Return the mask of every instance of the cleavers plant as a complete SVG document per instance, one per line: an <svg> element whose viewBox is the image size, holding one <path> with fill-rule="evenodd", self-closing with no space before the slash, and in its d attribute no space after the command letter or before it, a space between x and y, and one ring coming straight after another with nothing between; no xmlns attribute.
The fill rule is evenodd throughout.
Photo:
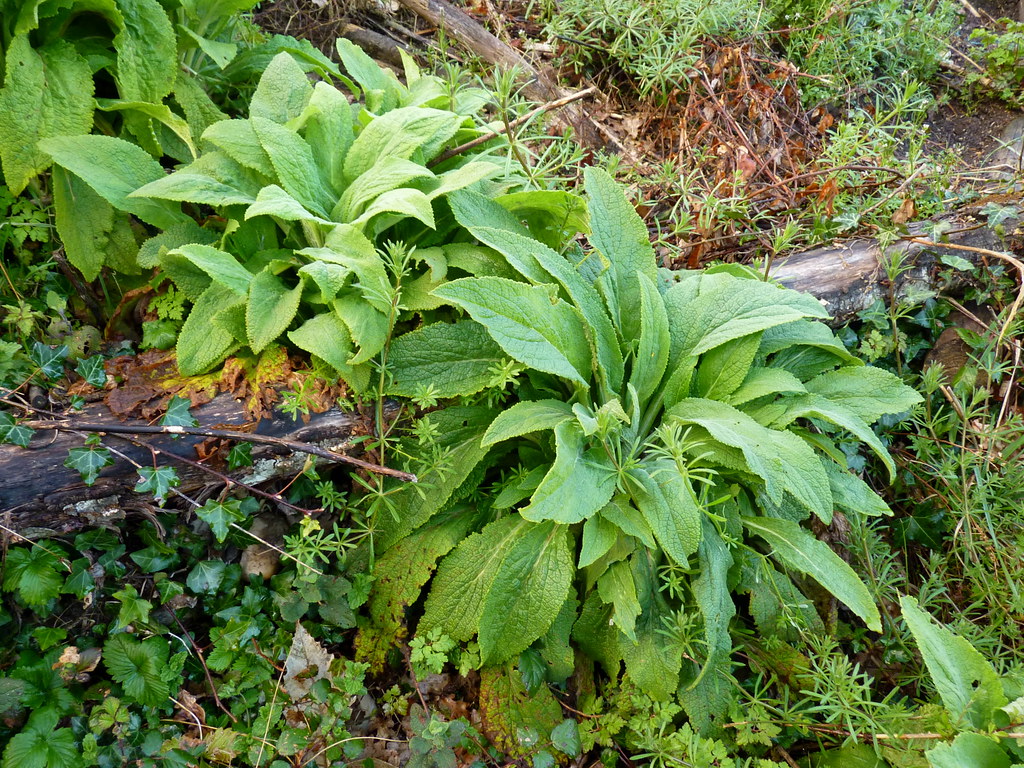
<svg viewBox="0 0 1024 768"><path fill-rule="evenodd" d="M426 381L462 402L429 414L437 436L429 448L447 450L447 467L425 475L428 491L409 488L393 493L391 511L376 520L378 593L371 600L372 626L364 627L363 647L393 627L397 607L413 602L441 555L417 633L443 632L458 642L478 639L483 666L501 665L540 653L549 680L563 682L574 669L570 639L615 677L624 661L627 676L656 700L678 694L693 722L704 728L732 699L728 675L735 593L748 593L757 620L765 619L807 585L798 575L809 575L875 631L881 622L867 589L850 568L802 524L813 517L828 525L836 509L857 515L888 514L887 506L848 466L838 441L860 440L892 471L893 462L870 425L883 416L906 412L921 398L894 375L855 359L820 320L828 315L816 299L763 281L747 268L732 265L681 274L658 268L645 226L609 175L588 168L589 250L572 246L562 255L536 239L500 204L467 190L450 197L455 217L477 240L502 256L492 275L457 278L434 289L433 296L462 310L468 319L429 325L396 340L391 349L392 392L405 393ZM479 400L488 368L503 354L520 366L516 404L499 413ZM501 474L496 494L476 490ZM416 440L409 440L404 452L415 455Z"/></svg>

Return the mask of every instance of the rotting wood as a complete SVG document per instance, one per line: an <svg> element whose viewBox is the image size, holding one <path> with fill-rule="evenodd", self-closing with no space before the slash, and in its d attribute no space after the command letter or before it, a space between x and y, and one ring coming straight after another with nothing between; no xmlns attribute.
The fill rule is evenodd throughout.
<svg viewBox="0 0 1024 768"><path fill-rule="evenodd" d="M557 83L553 75L547 71L535 67L513 48L496 37L463 11L442 0L398 0L402 6L436 26L443 28L446 34L481 58L495 66L508 69L517 68L524 82L523 92L526 97L540 103L556 101L568 95ZM580 104L570 103L557 112L552 113L551 121L557 127L568 127L573 130L576 138L583 146L600 147L607 144L599 130Z"/></svg>
<svg viewBox="0 0 1024 768"><path fill-rule="evenodd" d="M82 444L80 435L38 431L27 449L12 445L0 445L0 523L22 535L32 537L32 528L65 533L91 525L112 524L148 498L132 493L138 477L132 462L116 457L114 463L103 470L94 486L84 486L77 471L63 466L69 450ZM278 415L252 425L253 434L312 444L336 452L346 452L354 436L365 433L366 422L360 415L335 409L310 416L308 422L296 421ZM275 478L294 476L303 470L308 455L284 451L278 446L252 444L253 465L228 474L234 481L252 486ZM242 404L226 393L192 411L200 424L219 427L227 425L246 426ZM199 436L148 435L145 442L163 452L196 460L196 447L205 439ZM222 485L216 478L201 470L174 461L181 483L178 489L187 494L201 493L204 488ZM104 439L121 453L143 466L154 466L154 455L147 447L109 435ZM110 421L110 414L103 403L94 403L75 416L76 420L93 422ZM143 426L145 422L124 422L128 426ZM161 456L160 465L171 464Z"/></svg>

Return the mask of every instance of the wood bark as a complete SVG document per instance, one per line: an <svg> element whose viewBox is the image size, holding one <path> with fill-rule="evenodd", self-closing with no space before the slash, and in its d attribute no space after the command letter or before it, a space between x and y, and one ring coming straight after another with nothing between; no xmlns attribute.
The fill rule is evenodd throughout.
<svg viewBox="0 0 1024 768"><path fill-rule="evenodd" d="M785 286L812 294L821 300L836 324L847 322L878 299L885 301L913 290L930 290L936 287L940 270L950 270L939 262L940 256L954 254L977 265L983 256L971 252L946 250L901 239L885 249L875 239L855 239L834 247L820 247L795 254L771 268L770 274ZM1013 219L1002 222L1003 235L975 219L968 211L961 211L941 218L952 227L944 238L951 243L997 251L1007 251L1012 245L1020 219ZM899 276L894 286L889 284L884 265L896 259L910 268ZM918 222L908 227L908 236L928 238L929 223ZM966 281L966 276L953 270L953 287Z"/></svg>
<svg viewBox="0 0 1024 768"><path fill-rule="evenodd" d="M566 96L568 92L559 87L554 77L550 72L535 67L513 48L489 32L485 28L463 11L442 0L398 0L401 5L436 26L443 28L449 36L489 63L505 69L517 68L524 82L523 92L529 99L541 103L557 100ZM557 126L571 128L580 144L590 147L602 147L605 143L604 138L581 104L572 103L551 114L550 121Z"/></svg>
<svg viewBox="0 0 1024 768"><path fill-rule="evenodd" d="M114 456L115 462L103 470L94 485L85 487L77 471L64 466L69 449L83 445L81 435L37 430L28 448L0 444L0 524L27 537L36 528L65 533L90 525L107 525L124 518L125 513L149 498L132 492L138 477L133 461L143 466L154 466L154 454L149 449L113 435L106 435L103 442L129 458ZM256 423L253 433L315 444L344 454L353 432L366 432L361 416L334 409L310 416L308 422L296 421L279 414ZM218 469L240 483L257 484L276 477L290 477L302 471L307 455L285 452L275 446L252 444L253 466L228 474L223 466ZM229 395L221 395L192 412L203 426L245 425L242 404ZM201 494L206 487L220 487L223 482L207 472L160 455L155 463L176 467L181 483L178 489L187 495ZM187 436L149 435L139 441L167 453L197 461L196 447L204 438ZM110 422L114 419L103 403L95 403L74 417L77 422Z"/></svg>

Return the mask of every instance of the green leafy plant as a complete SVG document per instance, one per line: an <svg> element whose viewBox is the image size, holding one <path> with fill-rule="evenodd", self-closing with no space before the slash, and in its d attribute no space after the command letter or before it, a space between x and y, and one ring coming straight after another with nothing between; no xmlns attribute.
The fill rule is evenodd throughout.
<svg viewBox="0 0 1024 768"><path fill-rule="evenodd" d="M680 692L692 718L702 723L730 699L727 687L733 592L798 591L790 575L807 574L874 630L882 627L867 588L844 562L800 524L810 516L828 524L836 508L856 516L889 514L885 502L849 470L837 440L863 441L892 472L890 455L869 425L883 416L907 412L921 398L889 372L861 365L819 320L827 315L815 299L762 282L750 269L732 266L682 274L659 270L643 223L607 174L591 169L586 174L592 250L559 254L534 238L498 205L468 191L453 197L454 214L475 238L502 255L513 277L467 277L437 287L433 295L464 310L472 319L428 326L395 341L390 358L393 391L405 392L424 380L421 360L444 349L457 350L429 380L447 396L475 396L493 355L506 354L524 369L515 404L499 414L483 405L454 406L431 414L449 458L444 471L421 478L433 486L425 495L411 488L393 494L393 514L376 518L378 548L417 546L466 521L452 506L488 470L506 473L499 493L481 504L474 529L442 562L433 580L418 634L440 629L457 642L478 637L484 665L502 664L531 647L558 658L571 637L615 677L624 661L627 673L646 693L660 700Z"/></svg>
<svg viewBox="0 0 1024 768"><path fill-rule="evenodd" d="M1024 62L1021 57L1024 52L1024 23L1006 18L997 20L1003 27L1002 31L996 31L979 26L971 32L970 39L981 46L981 60L984 65L984 71L980 73L969 71L966 77L968 83L978 83L986 79L989 88L994 88L1000 98L1012 105L1020 106L1022 102L1021 86L1024 81Z"/></svg>

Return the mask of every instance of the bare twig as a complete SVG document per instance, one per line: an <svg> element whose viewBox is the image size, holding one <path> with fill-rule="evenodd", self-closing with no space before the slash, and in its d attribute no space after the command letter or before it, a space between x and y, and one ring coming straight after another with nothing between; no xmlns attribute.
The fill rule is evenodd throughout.
<svg viewBox="0 0 1024 768"><path fill-rule="evenodd" d="M596 85L586 89L546 103L539 106L522 116L493 131L478 137L446 151L428 163L428 167L433 167L453 157L496 138L525 123L542 113L559 108L585 97L597 91Z"/></svg>
<svg viewBox="0 0 1024 768"><path fill-rule="evenodd" d="M52 421L44 420L25 421L20 423L31 429L104 434L138 435L147 434L184 435L215 438L270 445L294 452L304 453L361 468L374 473L391 476L409 482L417 482L417 475L372 463L306 443L269 436L253 434L239 431L177 426L128 426L109 423L79 423L66 419ZM0 402L7 402L3 397Z"/></svg>

